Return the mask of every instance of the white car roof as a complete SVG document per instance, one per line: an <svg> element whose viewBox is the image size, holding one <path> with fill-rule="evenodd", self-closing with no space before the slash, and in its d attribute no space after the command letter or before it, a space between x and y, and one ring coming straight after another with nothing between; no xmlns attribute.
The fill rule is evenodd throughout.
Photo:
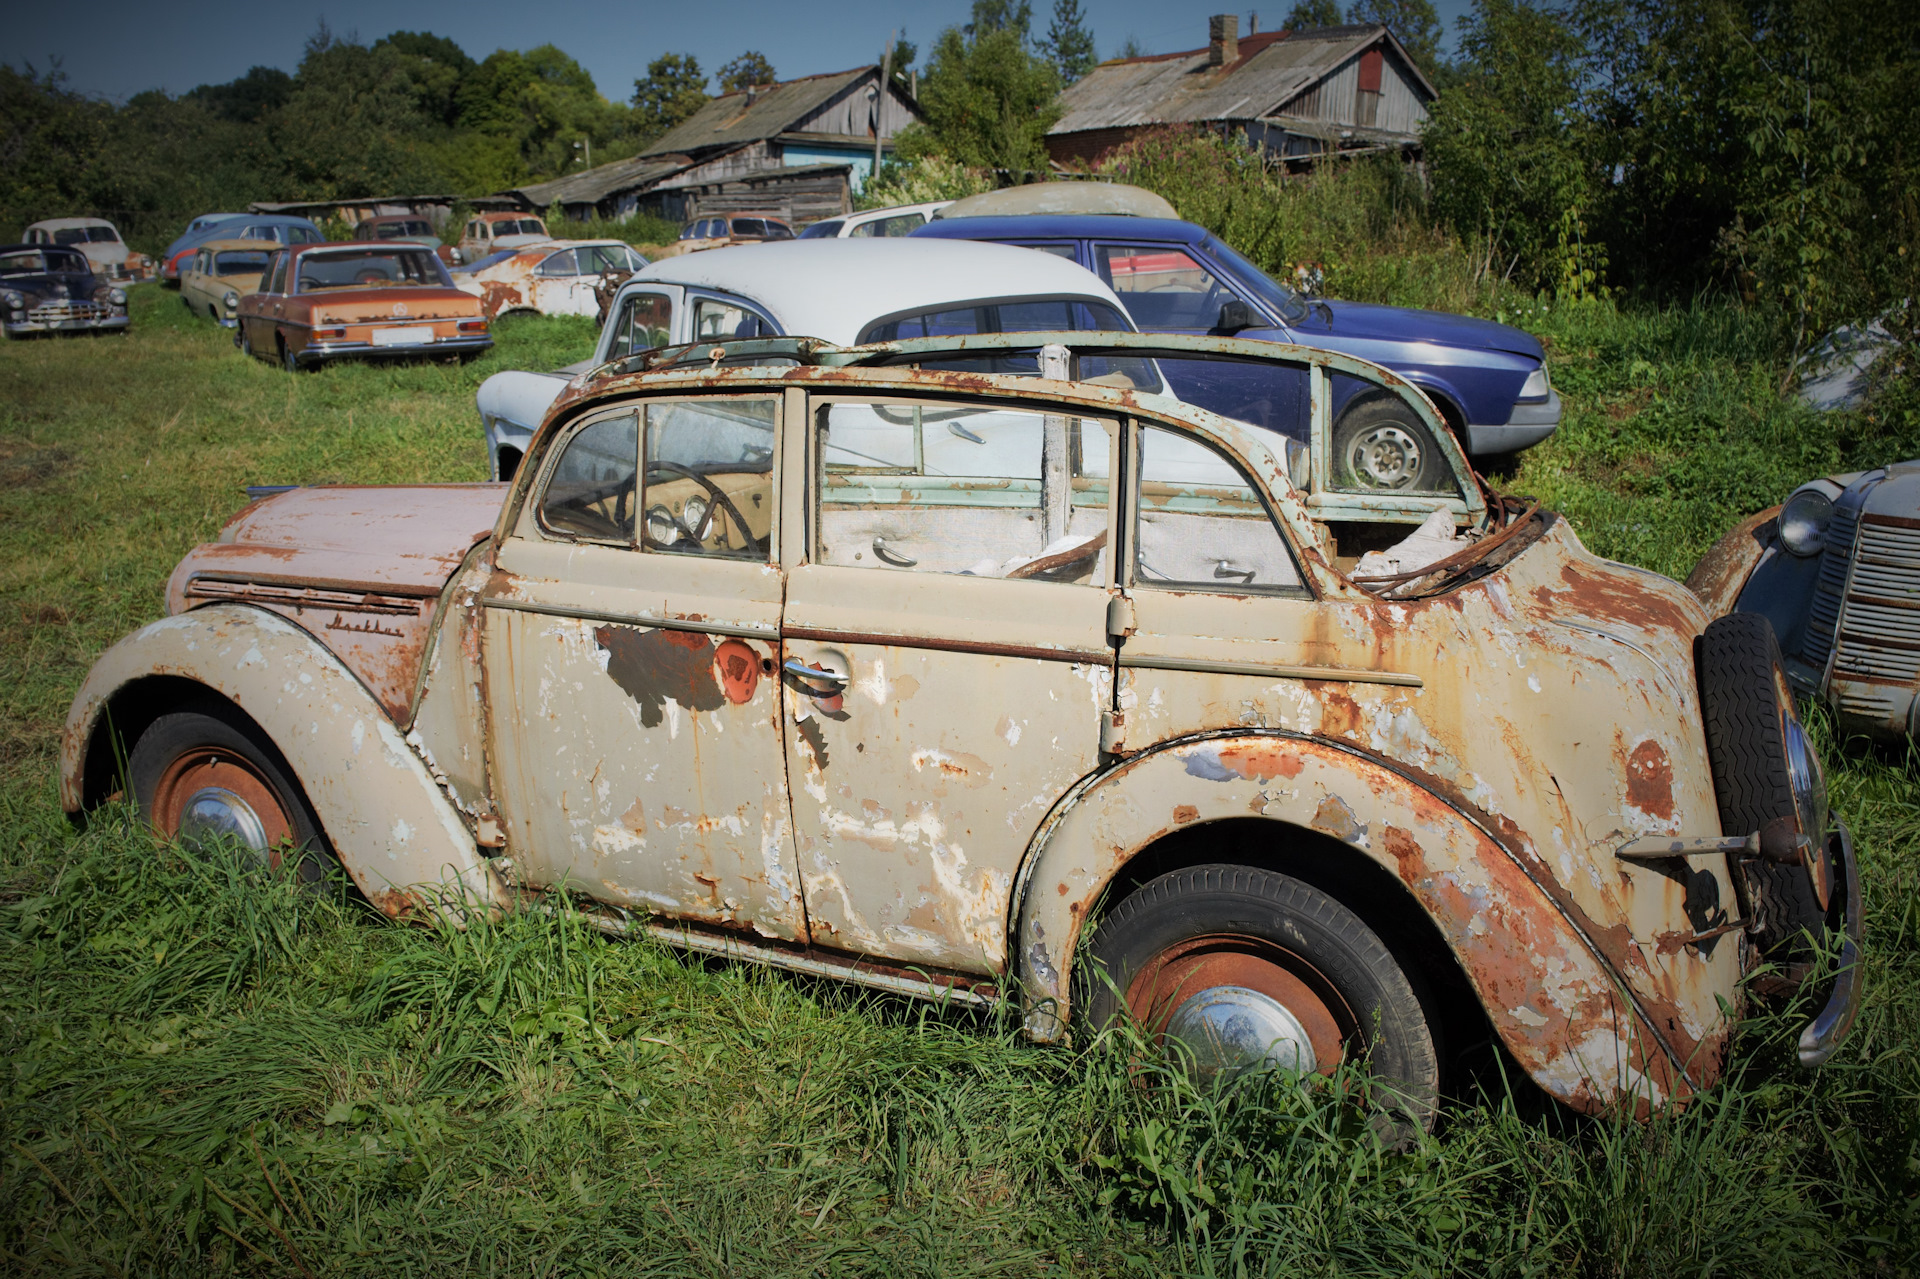
<svg viewBox="0 0 1920 1279"><path fill-rule="evenodd" d="M113 228L113 224L105 219L85 217L72 217L42 220L29 225L26 229L30 231L35 229L58 230L100 226Z"/></svg>
<svg viewBox="0 0 1920 1279"><path fill-rule="evenodd" d="M832 238L736 246L687 254L658 261L632 276L628 288L648 281L714 289L746 298L764 307L789 335L818 337L837 344L853 344L875 320L998 299L1063 297L1106 303L1124 319L1128 313L1109 287L1090 271L1054 255L1025 248L971 241L898 238Z"/></svg>
<svg viewBox="0 0 1920 1279"><path fill-rule="evenodd" d="M931 216L935 212L946 208L954 202L950 200L936 201L887 207L857 212L843 216L843 220L847 229L870 222L909 213L918 212ZM845 229L841 234L847 234Z"/></svg>

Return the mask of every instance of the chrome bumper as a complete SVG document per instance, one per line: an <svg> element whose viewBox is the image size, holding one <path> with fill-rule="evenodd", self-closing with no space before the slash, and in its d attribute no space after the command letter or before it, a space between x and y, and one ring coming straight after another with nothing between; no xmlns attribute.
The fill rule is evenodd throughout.
<svg viewBox="0 0 1920 1279"><path fill-rule="evenodd" d="M298 363L305 365L338 358L357 357L401 357L453 353L481 352L491 348L493 341L490 334L445 338L426 343L392 346L377 346L369 342L330 341L310 343L296 358Z"/></svg>
<svg viewBox="0 0 1920 1279"><path fill-rule="evenodd" d="M77 317L41 320L26 319L17 321L9 320L4 323L5 330L10 336L36 333L100 331L110 331L126 329L130 324L130 316L123 314L101 318Z"/></svg>
<svg viewBox="0 0 1920 1279"><path fill-rule="evenodd" d="M1836 820L1836 829L1828 838L1838 844L1846 895L1842 907L1842 946L1831 993L1824 1007L1800 1034L1797 1056L1802 1067L1815 1068L1826 1062L1853 1025L1858 1012L1863 986L1860 970L1861 906L1859 878L1850 834L1843 821Z"/></svg>

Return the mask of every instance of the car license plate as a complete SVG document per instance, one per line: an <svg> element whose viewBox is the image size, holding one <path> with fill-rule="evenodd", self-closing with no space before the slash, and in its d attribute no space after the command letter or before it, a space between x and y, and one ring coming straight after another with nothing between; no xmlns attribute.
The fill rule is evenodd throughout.
<svg viewBox="0 0 1920 1279"><path fill-rule="evenodd" d="M431 343L434 339L433 329L428 326L403 327L378 328L371 331L371 343L376 346L411 346Z"/></svg>

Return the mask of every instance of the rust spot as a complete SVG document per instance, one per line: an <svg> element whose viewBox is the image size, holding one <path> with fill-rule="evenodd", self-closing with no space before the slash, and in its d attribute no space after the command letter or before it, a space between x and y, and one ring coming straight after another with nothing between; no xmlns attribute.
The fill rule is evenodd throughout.
<svg viewBox="0 0 1920 1279"><path fill-rule="evenodd" d="M1312 828L1349 844L1360 844L1366 838L1366 826L1358 821L1352 810L1345 801L1336 795L1328 794L1321 802L1311 823Z"/></svg>
<svg viewBox="0 0 1920 1279"><path fill-rule="evenodd" d="M1401 879L1406 882L1415 883L1425 878L1427 870L1423 851L1411 832L1397 826L1389 825L1385 828L1383 839L1384 848L1396 861Z"/></svg>
<svg viewBox="0 0 1920 1279"><path fill-rule="evenodd" d="M620 820L623 826L636 833L645 833L645 815L642 799L636 798L632 805L621 815Z"/></svg>
<svg viewBox="0 0 1920 1279"><path fill-rule="evenodd" d="M723 695L728 702L739 706L751 700L757 688L761 672L760 660L751 648L741 640L729 639L720 644L715 651L713 663Z"/></svg>
<svg viewBox="0 0 1920 1279"><path fill-rule="evenodd" d="M1069 891L1068 885L1064 882L1057 884L1057 891L1058 895L1065 896Z"/></svg>
<svg viewBox="0 0 1920 1279"><path fill-rule="evenodd" d="M1626 758L1627 800L1632 806L1656 818L1671 819L1674 811L1672 788L1673 775L1671 763L1664 749L1655 740L1649 739L1637 744Z"/></svg>
<svg viewBox="0 0 1920 1279"><path fill-rule="evenodd" d="M593 630L597 645L608 653L607 675L641 707L642 724L653 728L663 723L665 703L670 700L693 712L719 710L726 700L715 677L712 638L698 633L646 629L606 624Z"/></svg>
<svg viewBox="0 0 1920 1279"><path fill-rule="evenodd" d="M1199 813L1197 807L1190 805L1181 805L1176 807L1173 813L1173 819L1176 825L1183 825L1197 820Z"/></svg>
<svg viewBox="0 0 1920 1279"><path fill-rule="evenodd" d="M801 721L797 727L800 738L812 756L812 768L823 775L829 763L829 752L825 743L822 729L817 717L810 716L805 720Z"/></svg>
<svg viewBox="0 0 1920 1279"><path fill-rule="evenodd" d="M1247 778L1264 781L1276 776L1291 779L1299 775L1305 763L1298 753L1285 743L1266 739L1229 744L1218 751L1221 765Z"/></svg>

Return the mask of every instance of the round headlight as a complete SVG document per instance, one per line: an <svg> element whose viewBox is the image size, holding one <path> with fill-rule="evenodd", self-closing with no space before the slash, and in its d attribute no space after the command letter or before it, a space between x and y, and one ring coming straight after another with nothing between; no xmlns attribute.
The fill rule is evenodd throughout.
<svg viewBox="0 0 1920 1279"><path fill-rule="evenodd" d="M704 537L706 521L709 513L710 503L703 497L696 496L688 498L682 509L682 521L686 529L691 531L695 537Z"/></svg>
<svg viewBox="0 0 1920 1279"><path fill-rule="evenodd" d="M116 287L109 290L108 295L109 301L116 306L124 306L126 302L127 296L124 290Z"/></svg>
<svg viewBox="0 0 1920 1279"><path fill-rule="evenodd" d="M237 308L240 298L237 291L230 290L223 296L223 303L229 310Z"/></svg>
<svg viewBox="0 0 1920 1279"><path fill-rule="evenodd" d="M681 539L681 530L670 512L663 506L655 506L646 511L645 530L648 541L657 546L671 546Z"/></svg>
<svg viewBox="0 0 1920 1279"><path fill-rule="evenodd" d="M1833 503L1823 493L1814 489L1805 489L1793 494L1784 505L1778 520L1779 537L1782 545L1795 556L1808 557L1819 554L1825 547L1827 529L1833 513Z"/></svg>
<svg viewBox="0 0 1920 1279"><path fill-rule="evenodd" d="M25 304L25 297L17 291L7 291L4 296L4 301L9 309L22 309Z"/></svg>

